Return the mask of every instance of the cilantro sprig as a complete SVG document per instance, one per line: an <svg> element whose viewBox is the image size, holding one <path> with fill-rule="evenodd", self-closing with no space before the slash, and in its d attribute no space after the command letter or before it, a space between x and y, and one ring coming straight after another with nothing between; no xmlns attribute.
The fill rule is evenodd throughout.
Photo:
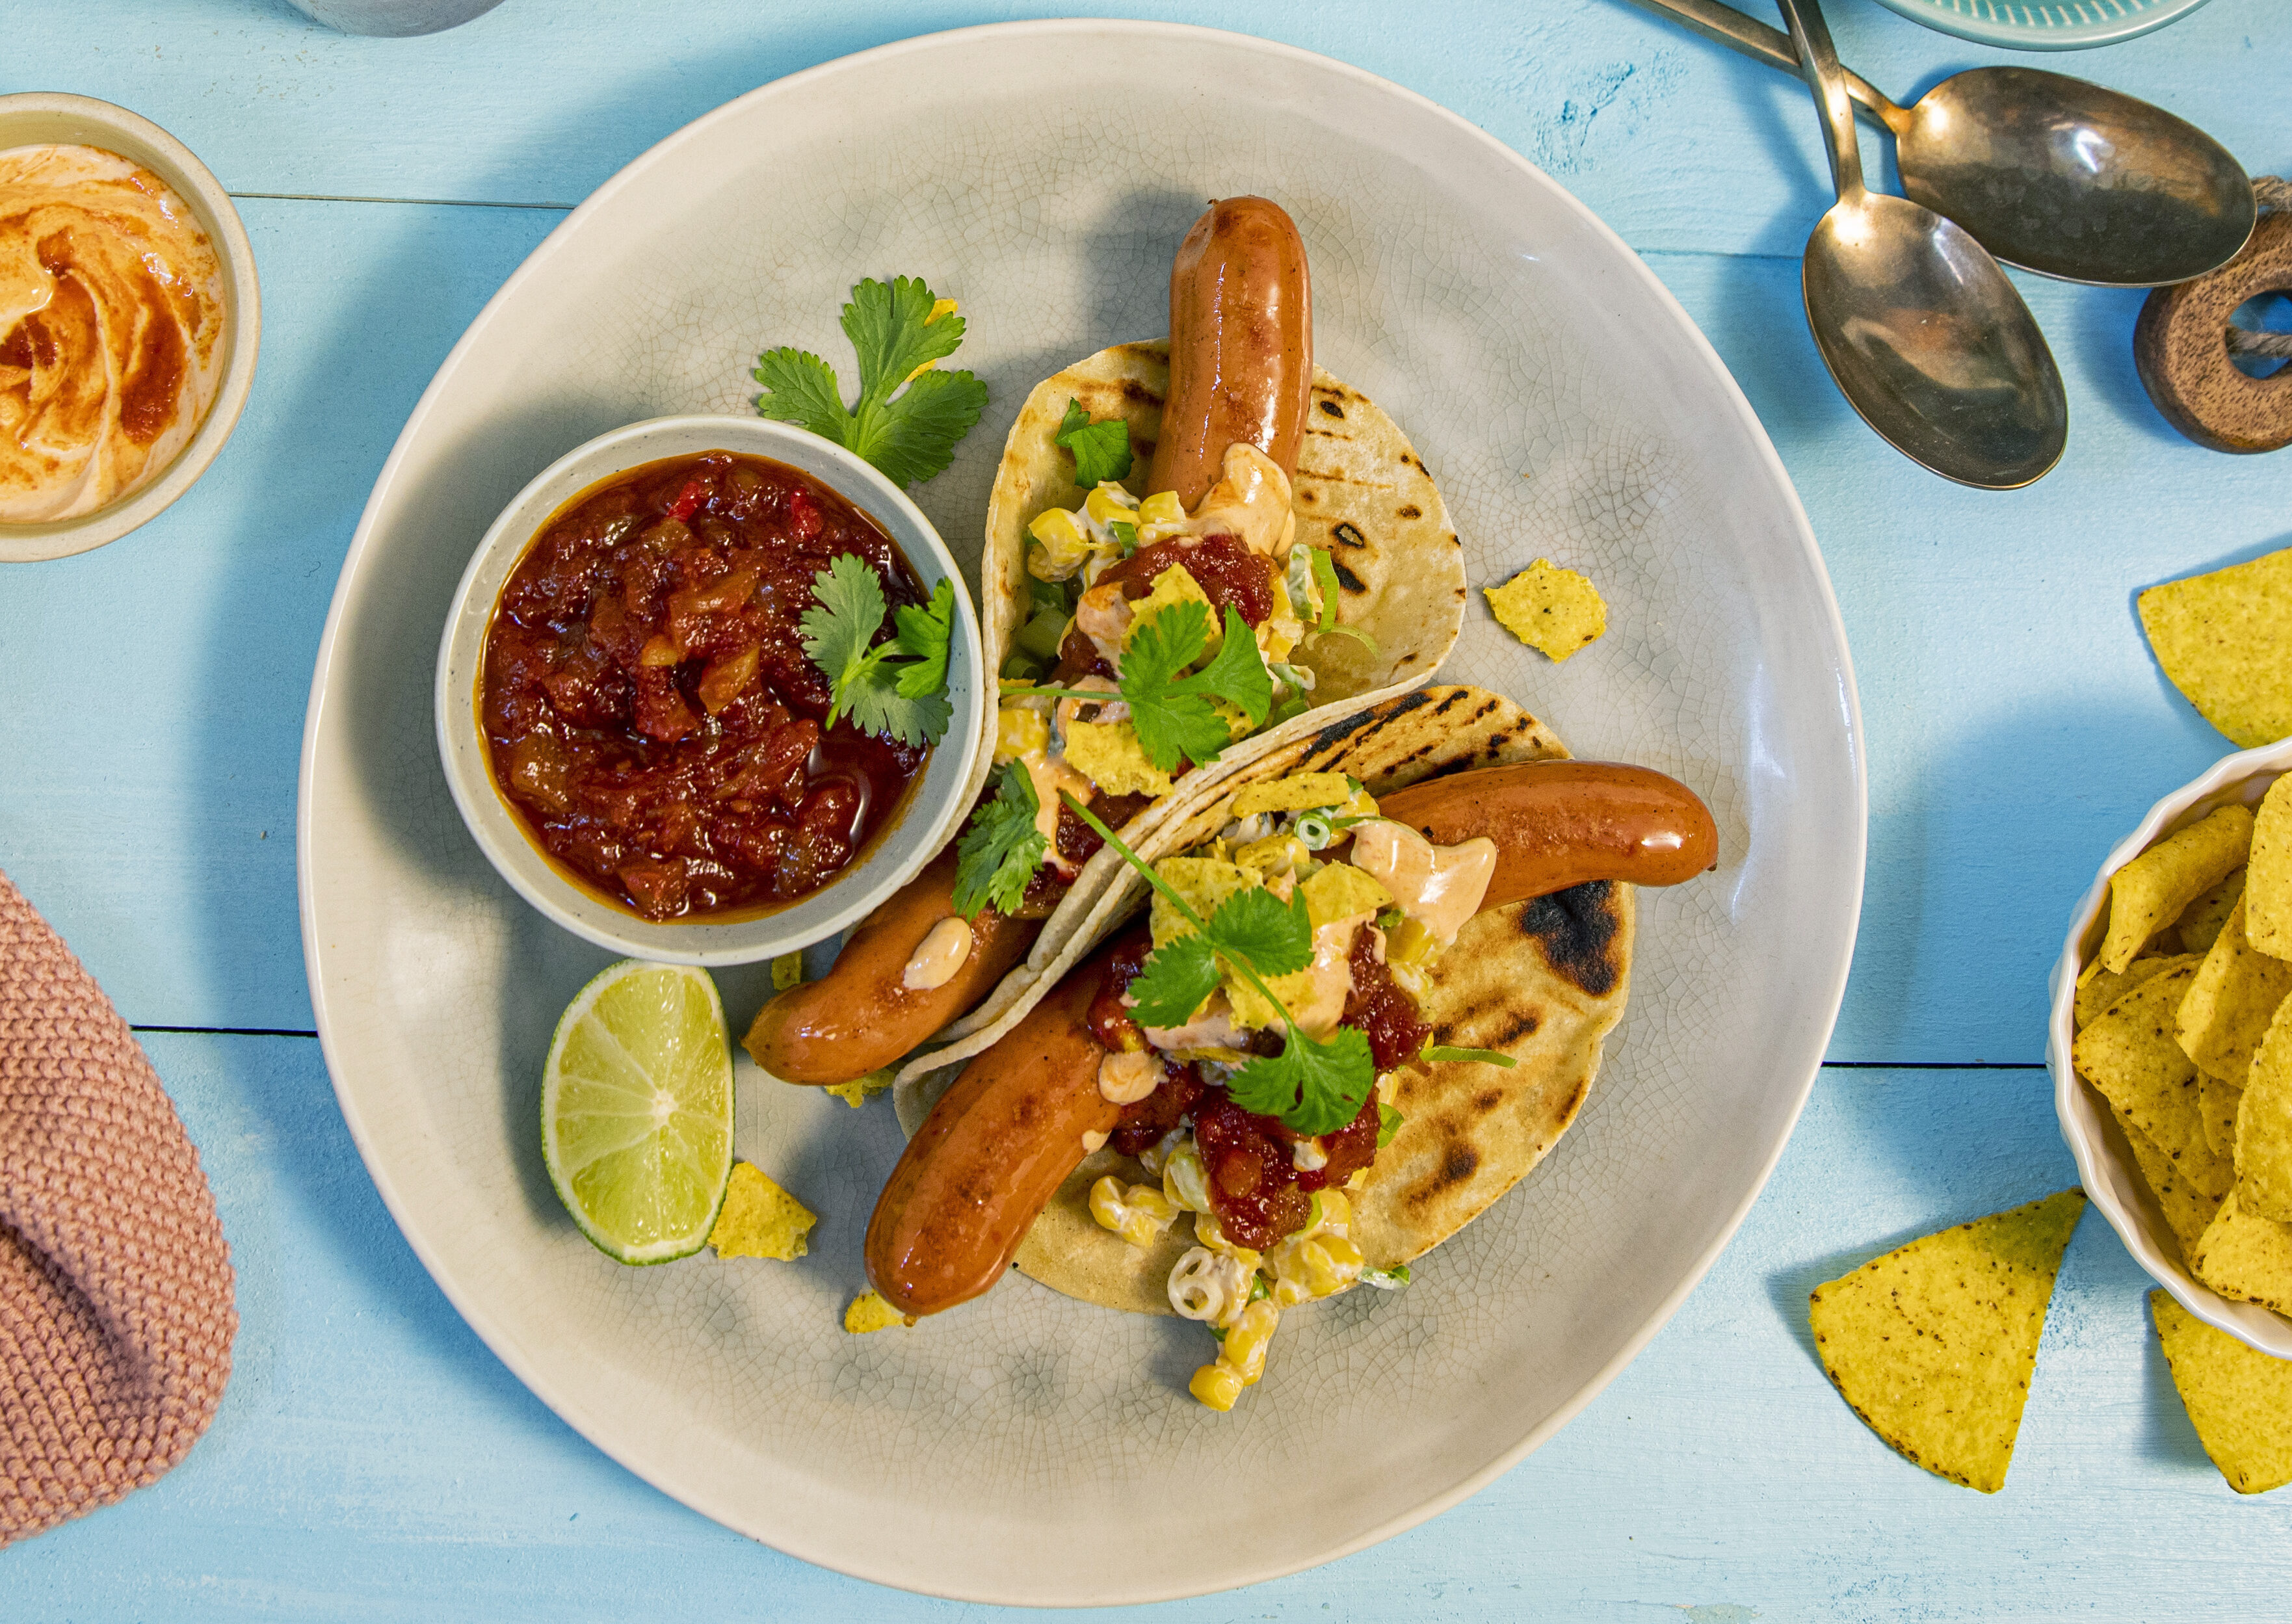
<svg viewBox="0 0 2292 1624"><path fill-rule="evenodd" d="M860 384L857 404L847 410L835 369L818 355L787 345L763 351L752 376L766 389L754 402L762 416L799 424L855 452L902 488L930 479L949 465L956 444L975 425L989 398L986 385L967 370L941 371L934 365L961 345L966 324L919 279L899 277L888 284L863 279L843 308L841 325L857 356Z"/></svg>
<svg viewBox="0 0 2292 1624"><path fill-rule="evenodd" d="M1287 1034L1280 1054L1255 1057L1233 1072L1226 1084L1231 1098L1246 1111L1277 1117L1299 1134L1317 1135L1335 1131L1357 1117L1375 1084L1375 1063L1365 1033L1342 1026L1320 1041L1305 1034L1264 979L1303 969L1311 960L1311 931L1302 894L1285 905L1269 891L1255 887L1232 895L1207 920L1087 808L1069 796L1066 801L1196 932L1156 949L1129 988L1135 1019L1147 1025L1181 1024L1216 990L1222 963L1236 973L1278 1012ZM1148 1017L1179 1010L1175 1022Z"/></svg>
<svg viewBox="0 0 2292 1624"><path fill-rule="evenodd" d="M856 553L841 553L812 578L815 604L801 616L802 638L808 655L833 684L827 726L847 714L861 731L912 745L938 741L952 717L952 707L943 696L955 610L953 583L942 578L925 606L904 605L897 611L895 636L881 644L873 644L886 613L887 602L876 570Z"/></svg>
<svg viewBox="0 0 2292 1624"><path fill-rule="evenodd" d="M1123 656L1118 686L1146 755L1161 772L1174 772L1182 758L1200 766L1214 763L1233 738L1229 724L1210 702L1210 695L1239 706L1254 729L1264 723L1272 705L1271 678L1249 627L1231 604L1226 605L1223 645L1201 671L1180 676L1207 649L1210 610L1205 602L1190 601L1169 605L1138 627ZM1106 700L1103 691L1039 686L1003 691L1005 698L1030 694Z"/></svg>
<svg viewBox="0 0 2292 1624"><path fill-rule="evenodd" d="M1118 416L1094 422L1078 399L1070 398L1062 420L1053 437L1054 443L1070 451L1075 462L1075 484L1085 490L1094 490L1101 482L1123 480L1132 471L1133 456L1126 421Z"/></svg>
<svg viewBox="0 0 2292 1624"><path fill-rule="evenodd" d="M1008 916L1021 905L1028 885L1046 854L1047 842L1035 822L1041 808L1030 774L1022 764L1012 761L1002 767L996 797L980 805L957 844L957 871L951 901L957 913L972 920L989 904Z"/></svg>

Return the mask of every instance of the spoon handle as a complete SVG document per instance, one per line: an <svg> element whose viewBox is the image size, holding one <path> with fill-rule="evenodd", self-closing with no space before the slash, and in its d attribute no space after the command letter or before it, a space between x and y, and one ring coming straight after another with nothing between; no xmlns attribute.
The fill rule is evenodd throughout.
<svg viewBox="0 0 2292 1624"><path fill-rule="evenodd" d="M1833 178L1840 202L1850 202L1866 194L1852 103L1845 87L1843 70L1819 0L1780 0L1804 74L1815 96Z"/></svg>
<svg viewBox="0 0 2292 1624"><path fill-rule="evenodd" d="M1643 9L1668 15L1692 31L1748 57L1796 75L1801 69L1789 36L1717 0L1634 0ZM1858 75L1842 69L1850 96L1883 124L1896 129L1909 119L1907 112Z"/></svg>

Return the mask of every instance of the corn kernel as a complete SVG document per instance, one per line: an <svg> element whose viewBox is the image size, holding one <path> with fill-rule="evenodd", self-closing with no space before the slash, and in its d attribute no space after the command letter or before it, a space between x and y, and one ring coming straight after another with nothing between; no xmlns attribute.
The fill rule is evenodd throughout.
<svg viewBox="0 0 2292 1624"><path fill-rule="evenodd" d="M1083 531L1070 511L1053 508L1038 514L1028 527L1036 545L1029 548L1027 565L1029 574L1043 580L1064 580L1073 576L1098 548Z"/></svg>
<svg viewBox="0 0 2292 1624"><path fill-rule="evenodd" d="M1203 1405L1221 1412L1231 1411L1246 1385L1238 1374L1219 1362L1198 1368L1189 1385L1189 1390Z"/></svg>
<svg viewBox="0 0 2292 1624"><path fill-rule="evenodd" d="M994 761L998 765L1048 748L1049 738L1048 722L1038 710L1021 705L1005 705L999 709Z"/></svg>
<svg viewBox="0 0 2292 1624"><path fill-rule="evenodd" d="M1345 1237L1331 1235L1309 1242L1299 1249L1305 1282L1317 1298L1330 1296L1358 1279L1364 1260L1357 1247Z"/></svg>
<svg viewBox="0 0 2292 1624"><path fill-rule="evenodd" d="M1315 1195L1314 1222L1321 1232L1340 1235L1347 1233L1352 1216L1352 1203L1339 1189L1325 1189Z"/></svg>
<svg viewBox="0 0 2292 1624"><path fill-rule="evenodd" d="M1115 1176L1107 1175L1094 1182L1087 1202L1093 1216L1103 1228L1118 1232L1125 1218L1122 1182Z"/></svg>
<svg viewBox="0 0 2292 1624"><path fill-rule="evenodd" d="M1439 946L1431 930L1415 917L1405 917L1386 935L1386 960L1388 965L1416 968L1429 963Z"/></svg>
<svg viewBox="0 0 2292 1624"><path fill-rule="evenodd" d="M1163 1172L1163 1191L1171 1201L1181 1209L1206 1215L1210 1209L1206 1175L1197 1146L1189 1139L1169 1153Z"/></svg>
<svg viewBox="0 0 2292 1624"><path fill-rule="evenodd" d="M1096 486L1086 499L1084 510L1089 518L1102 526L1117 522L1134 522L1138 505L1119 485L1108 481Z"/></svg>
<svg viewBox="0 0 2292 1624"><path fill-rule="evenodd" d="M1251 1303L1227 1334L1218 1363L1236 1371L1244 1386L1255 1385L1264 1369L1267 1345L1279 1321L1279 1312L1270 1300Z"/></svg>
<svg viewBox="0 0 2292 1624"><path fill-rule="evenodd" d="M1184 508L1175 492L1164 491L1147 497L1139 505L1136 514L1139 538L1142 545L1167 538L1178 533L1185 520Z"/></svg>

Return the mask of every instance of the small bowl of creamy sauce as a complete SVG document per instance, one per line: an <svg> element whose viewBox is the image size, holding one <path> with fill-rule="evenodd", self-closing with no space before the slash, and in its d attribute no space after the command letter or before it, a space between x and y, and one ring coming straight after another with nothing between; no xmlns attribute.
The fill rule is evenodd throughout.
<svg viewBox="0 0 2292 1624"><path fill-rule="evenodd" d="M228 354L222 260L188 202L150 169L98 146L51 142L0 149L0 527L52 524L98 513L141 491L162 475L192 441L221 391Z"/></svg>

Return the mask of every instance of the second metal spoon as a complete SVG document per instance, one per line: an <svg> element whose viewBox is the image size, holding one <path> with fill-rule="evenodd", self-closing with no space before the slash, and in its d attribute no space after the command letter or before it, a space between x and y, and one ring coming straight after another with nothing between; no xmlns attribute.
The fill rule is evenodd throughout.
<svg viewBox="0 0 2292 1624"><path fill-rule="evenodd" d="M2147 287L2184 280L2216 269L2241 249L2256 223L2256 206L2247 173L2220 144L2191 124L2138 99L2058 73L2017 66L1975 69L1945 79L1906 109L1842 69L1849 93L1894 134L1902 190L1910 198L1960 223L1998 259L2057 279L2107 286ZM1723 45L1796 74L1800 69L1789 36L1716 0L1636 0Z"/></svg>
<svg viewBox="0 0 2292 1624"><path fill-rule="evenodd" d="M1830 36L1816 0L1780 0L1817 103L1838 198L1810 236L1802 271L1808 321L1827 365L1851 404L1884 439L1927 468L1970 486L2008 489L2032 482L2055 465L2066 443L2067 406L2058 369L2033 317L1996 261L1963 229L1916 202L1866 190L1851 103Z"/></svg>

